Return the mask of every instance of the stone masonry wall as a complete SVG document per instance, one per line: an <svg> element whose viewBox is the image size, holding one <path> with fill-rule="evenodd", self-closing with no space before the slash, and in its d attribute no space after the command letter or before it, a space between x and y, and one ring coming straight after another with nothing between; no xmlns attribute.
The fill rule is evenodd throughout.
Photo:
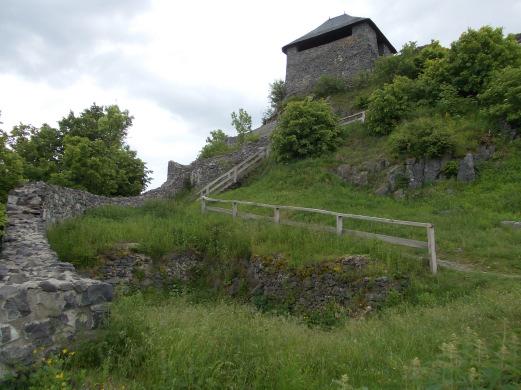
<svg viewBox="0 0 521 390"><path fill-rule="evenodd" d="M106 204L132 205L137 206L147 199L163 195L158 190L138 197L122 198L110 198L91 194L86 192L35 182L13 190L8 196L7 211L8 223L3 240L0 256L0 378L10 372L15 365L31 363L38 355L33 352L38 349L41 355L66 343L79 332L96 328L105 315L107 302L111 301L113 293L111 284L79 276L72 264L61 262L46 240L46 229L48 225L83 213L86 209Z"/></svg>
<svg viewBox="0 0 521 390"><path fill-rule="evenodd" d="M361 71L372 69L374 62L379 56L379 51L376 33L369 24L363 23L352 27L352 35L333 42L298 52L296 47L290 48L287 53L286 86L288 96L310 92L315 84L322 75L329 75L339 78L343 78L349 81ZM384 45L382 49L384 54L390 53L390 49Z"/></svg>
<svg viewBox="0 0 521 390"><path fill-rule="evenodd" d="M269 139L266 137L261 137L258 141L249 143L245 145L240 149L234 152L221 156L217 156L212 158L198 159L188 165L183 165L169 160L168 169L167 180L160 189L164 192L178 191L184 187L189 186L199 188L203 186L254 154L258 152L260 148L268 147Z"/></svg>

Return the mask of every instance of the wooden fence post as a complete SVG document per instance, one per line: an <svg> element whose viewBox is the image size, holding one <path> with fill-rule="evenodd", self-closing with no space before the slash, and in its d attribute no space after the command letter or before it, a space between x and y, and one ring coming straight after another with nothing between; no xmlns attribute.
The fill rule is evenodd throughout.
<svg viewBox="0 0 521 390"><path fill-rule="evenodd" d="M206 212L206 201L205 196L202 196L201 199L201 212L204 213Z"/></svg>
<svg viewBox="0 0 521 390"><path fill-rule="evenodd" d="M237 202L233 202L232 205L232 217L235 218L237 217L238 213L238 206Z"/></svg>
<svg viewBox="0 0 521 390"><path fill-rule="evenodd" d="M437 274L437 261L436 252L435 235L434 226L432 225L429 227L427 227L427 237L428 243L429 257L430 255L429 261L430 269L433 274Z"/></svg>
<svg viewBox="0 0 521 390"><path fill-rule="evenodd" d="M236 183L238 178L237 166L235 166L233 172L233 179L234 183Z"/></svg>
<svg viewBox="0 0 521 390"><path fill-rule="evenodd" d="M279 224L280 222L280 210L278 207L274 209L274 223Z"/></svg>
<svg viewBox="0 0 521 390"><path fill-rule="evenodd" d="M343 231L343 217L339 215L337 215L336 218L336 231L337 235L341 236Z"/></svg>

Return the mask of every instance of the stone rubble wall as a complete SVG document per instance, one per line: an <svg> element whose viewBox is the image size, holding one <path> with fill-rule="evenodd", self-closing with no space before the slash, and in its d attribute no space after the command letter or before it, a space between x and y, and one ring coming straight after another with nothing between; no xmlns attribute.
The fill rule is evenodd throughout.
<svg viewBox="0 0 521 390"><path fill-rule="evenodd" d="M186 187L197 188L201 188L233 167L256 153L261 149L269 145L269 139L266 137L262 137L257 141L248 143L238 150L225 155L210 158L198 159L188 165L183 165L173 161L169 161L168 168L167 180L159 189L164 192L177 192Z"/></svg>
<svg viewBox="0 0 521 390"><path fill-rule="evenodd" d="M10 372L15 365L30 364L38 355L34 351L44 354L65 344L79 332L96 328L104 318L107 308L107 303L112 300L113 288L110 284L80 276L72 264L61 262L47 241L46 232L48 225L82 214L87 209L108 204L138 206L148 199L162 196L163 192L155 191L136 197L122 198L111 198L95 195L82 191L55 186L40 182L34 182L13 190L8 196L7 211L8 222L3 240L0 256L0 378Z"/></svg>
<svg viewBox="0 0 521 390"><path fill-rule="evenodd" d="M169 161L167 181L159 188L149 191L139 196L113 198L96 195L83 191L51 185L41 182L33 182L13 190L9 193L6 211L8 221L0 250L0 378L11 372L16 365L29 365L36 357L56 349L70 341L78 332L91 330L97 327L103 319L113 295L113 283L96 280L79 275L72 264L61 262L47 241L46 230L49 225L83 214L88 209L106 205L139 206L148 200L170 197L187 187L201 187L269 144L268 138L264 137L258 141L250 143L230 154L213 158L197 160L186 166ZM176 273L179 261L173 261L169 271ZM124 269L129 265L123 262Z"/></svg>

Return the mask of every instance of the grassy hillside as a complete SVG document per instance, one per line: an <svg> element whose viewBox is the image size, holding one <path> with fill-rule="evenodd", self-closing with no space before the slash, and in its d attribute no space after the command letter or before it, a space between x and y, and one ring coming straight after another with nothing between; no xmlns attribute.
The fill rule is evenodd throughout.
<svg viewBox="0 0 521 390"><path fill-rule="evenodd" d="M81 383L91 389L103 383L106 388L289 388L404 388L419 389L435 383L445 388L500 388L505 383L520 383L519 361L521 354L519 343L521 310L518 304L521 294L518 281L482 274L442 270L436 278L429 274L425 263L417 259L425 253L368 240L351 238L252 221L232 220L229 216L213 214L201 215L198 204L183 198L174 201L154 202L137 209L110 207L91 211L85 217L63 223L49 232L50 241L63 259L84 266L95 266L96 256L121 241L140 243L139 249L157 259L171 251L195 250L218 261L255 254L264 255L283 254L294 266L350 254L368 254L378 265L366 272L408 275L412 283L404 295L391 297L380 312L354 320L343 321L332 330L310 327L300 318L261 313L252 307L177 286L167 294L137 295L121 298L114 306L111 322L98 339L77 348L75 356L58 359L51 368L46 363L31 380L61 382L61 372L67 383ZM502 146L495 159L480 166L480 178L473 184L465 185L449 180L410 193L402 200L374 195L372 189L363 190L346 184L330 171L341 161L355 162L384 153L386 149L353 131L336 155L284 164L266 163L239 188L222 194L222 198L248 200L322 208L339 211L435 223L440 257L471 265L477 269L521 274L521 231L500 227L500 220L520 218L521 142ZM409 229L348 222L347 226L423 239L424 233ZM291 218L316 222L334 223L318 217L311 217L296 213ZM367 147L364 155L353 145Z"/></svg>

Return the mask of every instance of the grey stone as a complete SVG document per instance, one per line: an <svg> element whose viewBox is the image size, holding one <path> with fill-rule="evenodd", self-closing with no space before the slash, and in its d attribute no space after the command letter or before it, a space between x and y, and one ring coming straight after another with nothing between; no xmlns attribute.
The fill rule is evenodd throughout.
<svg viewBox="0 0 521 390"><path fill-rule="evenodd" d="M442 166L442 160L440 159L428 159L425 161L424 170L424 183L429 184L427 183L432 183L437 180L441 172Z"/></svg>
<svg viewBox="0 0 521 390"><path fill-rule="evenodd" d="M31 310L28 303L27 296L27 290L20 290L16 296L7 299L4 304L3 308L7 313L7 319L11 320L26 316L30 314Z"/></svg>
<svg viewBox="0 0 521 390"><path fill-rule="evenodd" d="M389 184L386 182L383 184L375 190L375 194L378 195L383 196L389 194L390 190L389 188Z"/></svg>
<svg viewBox="0 0 521 390"><path fill-rule="evenodd" d="M82 305L93 305L105 302L111 301L113 296L113 287L109 283L97 282L89 286L86 291L82 296Z"/></svg>
<svg viewBox="0 0 521 390"><path fill-rule="evenodd" d="M467 153L464 159L461 160L457 176L457 180L461 182L466 182L466 183L474 181L476 178L476 174L475 170L474 159L472 153Z"/></svg>
<svg viewBox="0 0 521 390"><path fill-rule="evenodd" d="M425 164L423 160L417 160L413 158L411 159L407 159L405 165L405 175L409 181L409 187L414 188L418 188L422 186L424 182L424 168Z"/></svg>
<svg viewBox="0 0 521 390"><path fill-rule="evenodd" d="M41 289L45 292L55 292L58 290L56 286L50 282L48 281L44 281L39 284L39 285Z"/></svg>
<svg viewBox="0 0 521 390"><path fill-rule="evenodd" d="M393 193L393 197L396 199L403 199L405 197L405 193L404 189L398 189Z"/></svg>
<svg viewBox="0 0 521 390"><path fill-rule="evenodd" d="M356 185L361 186L367 186L368 184L368 172L366 171L360 171L362 172L358 172L353 179L353 183Z"/></svg>
<svg viewBox="0 0 521 390"><path fill-rule="evenodd" d="M52 343L52 336L55 331L55 329L50 319L45 321L28 323L25 327L25 333L32 339L33 339L36 345L41 345L48 344Z"/></svg>
<svg viewBox="0 0 521 390"><path fill-rule="evenodd" d="M512 228L517 229L521 229L521 221L501 221L501 225Z"/></svg>
<svg viewBox="0 0 521 390"><path fill-rule="evenodd" d="M478 148L475 158L476 161L486 161L492 158L493 154L494 154L496 149L495 145L491 144L492 145L480 145Z"/></svg>
<svg viewBox="0 0 521 390"><path fill-rule="evenodd" d="M400 179L405 177L405 171L403 166L401 165L395 165L389 169L387 180L389 184L389 189L392 193L393 192L398 188L399 180Z"/></svg>

